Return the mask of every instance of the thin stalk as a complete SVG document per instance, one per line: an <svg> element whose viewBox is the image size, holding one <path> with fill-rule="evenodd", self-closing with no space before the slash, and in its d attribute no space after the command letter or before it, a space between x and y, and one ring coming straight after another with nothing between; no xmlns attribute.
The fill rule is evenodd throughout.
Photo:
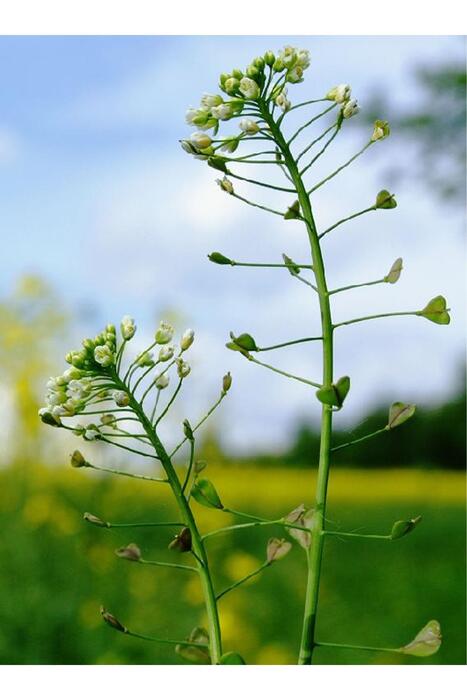
<svg viewBox="0 0 467 700"><path fill-rule="evenodd" d="M330 137L323 147L312 159L300 172L300 176L303 176L309 168L311 168L314 163L320 158L336 137L340 130L341 126L339 123L336 127L334 134Z"/></svg>
<svg viewBox="0 0 467 700"><path fill-rule="evenodd" d="M307 195L309 195L333 178L352 163L352 162L366 151L374 142L370 141L357 153L332 173L307 191Z"/></svg>
<svg viewBox="0 0 467 700"><path fill-rule="evenodd" d="M186 565L168 562L163 562L151 560L139 559L137 563L159 567L173 568L177 569L188 570L197 572L198 571L197 567Z"/></svg>
<svg viewBox="0 0 467 700"><path fill-rule="evenodd" d="M389 535L367 534L333 531L323 530L322 535L325 536L332 536L353 538L368 539L373 539L392 540L392 537Z"/></svg>
<svg viewBox="0 0 467 700"><path fill-rule="evenodd" d="M287 265L283 263L254 263L240 262L232 260L230 264L232 266L246 267L265 268L285 268L289 269L291 265ZM294 263L299 267L303 269L308 269L313 270L312 266L308 264L304 264Z"/></svg>
<svg viewBox="0 0 467 700"><path fill-rule="evenodd" d="M241 196L234 192L229 195L249 205L279 216L283 219L285 213L277 210L272 209L266 206L258 204Z"/></svg>
<svg viewBox="0 0 467 700"><path fill-rule="evenodd" d="M126 528L149 527L185 527L185 524L180 522L142 522L138 523L107 523L106 527L110 529L117 528Z"/></svg>
<svg viewBox="0 0 467 700"><path fill-rule="evenodd" d="M330 131L336 127L337 123L334 123L329 127L318 137L313 140L298 154L296 158L297 164L303 156L317 143L325 137ZM302 175L304 171L301 171ZM305 167L308 169L308 166Z"/></svg>
<svg viewBox="0 0 467 700"><path fill-rule="evenodd" d="M193 642L185 640L175 640L159 638L154 637L133 632L127 630L126 633L130 636L148 641L165 644L177 645L181 645L193 647L194 646L202 648L208 649L208 645L203 643Z"/></svg>
<svg viewBox="0 0 467 700"><path fill-rule="evenodd" d="M315 116L299 128L292 136L287 142L288 148L302 131L330 111L336 107L336 103L334 103L324 111Z"/></svg>
<svg viewBox="0 0 467 700"><path fill-rule="evenodd" d="M154 427L141 406L129 390L125 383L114 373L113 379L118 387L129 393L131 408L140 421L166 473L179 509L182 519L190 531L192 540L192 552L199 564L198 571L203 591L208 622L209 640L210 653L213 664L218 664L222 655L222 647L220 625L215 594L206 551L193 514L189 504L182 490L181 484L170 457L160 440Z"/></svg>
<svg viewBox="0 0 467 700"><path fill-rule="evenodd" d="M312 381L292 374L285 371L281 370L266 363L262 362L258 360L249 354L248 359L254 363L269 369L274 372L281 375L295 380L300 382L317 388L321 388L321 384Z"/></svg>
<svg viewBox="0 0 467 700"><path fill-rule="evenodd" d="M342 287L329 291L329 295L331 295L345 291L358 288L375 285L383 283L386 283L386 278L381 279L364 283L354 284Z"/></svg>
<svg viewBox="0 0 467 700"><path fill-rule="evenodd" d="M279 191L292 193L296 193L294 189L281 187L279 186L273 185L252 179L237 175L229 171L228 175L237 179L243 181L267 188Z"/></svg>
<svg viewBox="0 0 467 700"><path fill-rule="evenodd" d="M84 468L88 468L96 471L109 473L128 477L136 479L145 480L162 483L167 483L167 479L163 478L152 477L145 475L136 474L129 472L114 469L110 468L99 467L86 462L83 466Z"/></svg>
<svg viewBox="0 0 467 700"><path fill-rule="evenodd" d="M377 209L376 205L372 205L372 206L360 211L338 221L327 229L318 235L321 240L324 236L328 233L344 223L360 216L364 214L372 211L376 211Z"/></svg>
<svg viewBox="0 0 467 700"><path fill-rule="evenodd" d="M219 593L216 597L217 601L225 595L260 573L266 568L269 567L272 562L266 561L259 567L255 570L248 574Z"/></svg>
<svg viewBox="0 0 467 700"><path fill-rule="evenodd" d="M321 415L321 427L319 461L315 500L315 508L316 514L313 520L311 543L307 553L308 572L302 634L299 657L299 664L308 665L312 663L312 657L315 646L315 630L324 539L321 535L324 528L330 461L330 453L333 413L331 407L323 404ZM264 116L278 145L282 152L288 171L294 182L307 232L316 284L318 289L322 329L323 385L330 386L333 381L333 326L324 263L309 197L297 164L278 126L265 106L263 110Z"/></svg>
<svg viewBox="0 0 467 700"><path fill-rule="evenodd" d="M407 311L405 312L391 312L366 316L353 319L347 321L334 324L334 328L336 328L361 322L374 319L390 317L399 316L413 315L417 315L419 311Z"/></svg>
<svg viewBox="0 0 467 700"><path fill-rule="evenodd" d="M289 341L274 345L265 347L257 348L257 351L260 352L268 351L285 347L306 342L316 341L318 340L322 340L322 336L313 337L303 338L291 341Z"/></svg>
<svg viewBox="0 0 467 700"><path fill-rule="evenodd" d="M315 646L320 647L334 648L351 649L367 651L385 652L392 653L402 653L399 649L389 648L385 648L369 646L364 646L348 644L329 643L321 642L315 642Z"/></svg>
<svg viewBox="0 0 467 700"><path fill-rule="evenodd" d="M348 447L354 444L359 443L383 433L389 429L385 427L364 436L336 446L331 448L331 452L337 451L344 448Z"/></svg>
<svg viewBox="0 0 467 700"><path fill-rule="evenodd" d="M213 405L209 410L198 422L192 429L193 433L201 427L201 426L210 416L217 408L225 397L227 393L222 392L218 400ZM189 438L185 437L172 451L169 455L171 459L175 454L185 443Z"/></svg>

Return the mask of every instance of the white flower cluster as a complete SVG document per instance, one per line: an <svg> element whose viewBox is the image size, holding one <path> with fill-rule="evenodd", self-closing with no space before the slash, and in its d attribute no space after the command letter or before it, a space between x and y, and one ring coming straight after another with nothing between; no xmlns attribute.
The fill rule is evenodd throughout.
<svg viewBox="0 0 467 700"><path fill-rule="evenodd" d="M216 150L213 145L213 141L206 131L212 129L217 133L220 121L226 121L241 116L244 109L249 107L251 103L262 100L266 103L272 101L284 111L290 109L291 104L287 97L286 83L302 83L304 72L310 65L309 51L287 46L276 56L272 51L268 51L262 56L255 58L245 70L235 69L230 73L221 74L219 82L220 89L230 97L226 101L220 94L204 94L198 108L190 107L185 115L188 124L199 129L190 138L181 142L182 148L190 154L202 159L207 159L215 154ZM259 131L259 125L251 119L241 119L239 126L243 134L253 135ZM227 148L221 144L218 148L233 152L239 144L239 137L229 137Z"/></svg>
<svg viewBox="0 0 467 700"><path fill-rule="evenodd" d="M360 110L358 103L356 99L351 99L351 87L347 84L339 84L331 89L326 95L326 99L336 102L339 105L341 105L341 114L344 119L348 119L357 114Z"/></svg>

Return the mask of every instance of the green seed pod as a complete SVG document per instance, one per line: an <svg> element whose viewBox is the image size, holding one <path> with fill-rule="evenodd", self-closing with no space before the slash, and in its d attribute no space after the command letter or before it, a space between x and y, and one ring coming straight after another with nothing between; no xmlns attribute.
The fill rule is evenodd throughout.
<svg viewBox="0 0 467 700"><path fill-rule="evenodd" d="M86 466L87 462L82 454L79 450L76 450L72 453L71 458L71 466L74 468L80 468Z"/></svg>
<svg viewBox="0 0 467 700"><path fill-rule="evenodd" d="M385 276L384 281L388 283L393 284L399 280L401 272L403 268L403 262L402 258L397 258L392 265L387 275Z"/></svg>
<svg viewBox="0 0 467 700"><path fill-rule="evenodd" d="M264 55L264 59L265 63L269 66L273 66L274 63L276 59L274 53L271 51L267 51Z"/></svg>
<svg viewBox="0 0 467 700"><path fill-rule="evenodd" d="M393 195L387 190L383 190L378 193L375 205L377 209L392 209L397 207L397 203Z"/></svg>
<svg viewBox="0 0 467 700"><path fill-rule="evenodd" d="M192 428L188 420L189 419L185 419L182 424L185 437L189 440L192 441L194 438L194 436Z"/></svg>
<svg viewBox="0 0 467 700"><path fill-rule="evenodd" d="M124 633L128 633L128 629L123 625L120 622L114 615L109 612L101 605L100 612L103 619L106 624L120 632Z"/></svg>
<svg viewBox="0 0 467 700"><path fill-rule="evenodd" d="M283 252L282 256L284 263L287 267L291 275L294 276L300 273L300 267L289 257L284 253Z"/></svg>
<svg viewBox="0 0 467 700"><path fill-rule="evenodd" d="M424 626L412 641L408 644L400 648L398 651L404 654L420 657L425 657L433 655L439 650L442 639L440 625L438 621L432 620Z"/></svg>
<svg viewBox="0 0 467 700"><path fill-rule="evenodd" d="M110 526L109 522L104 521L100 518L99 517L87 512L86 511L83 515L83 519L87 522L98 527L109 528Z"/></svg>
<svg viewBox="0 0 467 700"><path fill-rule="evenodd" d="M207 160L207 164L211 167L224 173L228 174L229 172L227 168L225 159L219 156L210 156Z"/></svg>
<svg viewBox="0 0 467 700"><path fill-rule="evenodd" d="M220 660L220 665L245 665L245 662L241 655L235 652L228 652L223 654Z"/></svg>
<svg viewBox="0 0 467 700"><path fill-rule="evenodd" d="M241 334L237 337L230 331L230 336L234 344L240 348L247 351L257 351L258 348L254 339L250 334L246 333Z"/></svg>
<svg viewBox="0 0 467 700"><path fill-rule="evenodd" d="M417 312L417 315L421 316L435 323L442 325L448 325L450 321L449 309L447 309L447 304L446 300L443 296L439 295L429 301L427 305L421 311Z"/></svg>
<svg viewBox="0 0 467 700"><path fill-rule="evenodd" d="M421 516L417 516L417 517L407 520L396 521L393 526L391 532L391 539L393 540L398 539L408 534L419 524L421 520Z"/></svg>
<svg viewBox="0 0 467 700"><path fill-rule="evenodd" d="M224 507L213 484L207 479L203 478L196 481L191 490L192 497L200 504L210 508L223 509Z"/></svg>
<svg viewBox="0 0 467 700"><path fill-rule="evenodd" d="M297 219L301 218L300 213L300 205L298 200L297 200L293 202L293 204L289 206L285 214L284 215L284 219L288 220L293 219Z"/></svg>
<svg viewBox="0 0 467 700"><path fill-rule="evenodd" d="M222 391L224 394L228 392L231 387L232 383L232 378L230 372L229 372L223 377L222 386Z"/></svg>
<svg viewBox="0 0 467 700"><path fill-rule="evenodd" d="M339 409L341 408L350 388L350 379L347 375L340 378L337 382L329 387L323 386L316 391L316 396L321 403L337 407Z"/></svg>
<svg viewBox="0 0 467 700"><path fill-rule="evenodd" d="M203 460L199 460L194 463L194 473L197 474L201 473L207 466L207 462Z"/></svg>
<svg viewBox="0 0 467 700"><path fill-rule="evenodd" d="M408 420L413 416L416 410L416 406L413 404L406 404L402 402L394 402L391 406L389 410L388 424L385 429L390 430L401 425Z"/></svg>
<svg viewBox="0 0 467 700"><path fill-rule="evenodd" d="M214 252L208 255L208 259L212 262L216 264L223 265L232 265L233 261L222 254L218 252Z"/></svg>

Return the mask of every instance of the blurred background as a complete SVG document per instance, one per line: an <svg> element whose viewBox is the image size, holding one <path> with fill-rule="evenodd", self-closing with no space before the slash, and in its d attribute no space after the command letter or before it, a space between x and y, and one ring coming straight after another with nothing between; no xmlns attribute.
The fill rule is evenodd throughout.
<svg viewBox="0 0 467 700"><path fill-rule="evenodd" d="M224 348L230 331L252 333L261 347L316 333L320 325L316 300L285 271L214 267L205 256L214 249L237 260L276 262L283 251L299 262L308 259L307 241L298 222L284 222L229 198L215 184L216 172L181 151L177 140L191 134L183 115L206 92L217 92L218 73L247 65L254 56L290 43L311 50L312 62L302 85L290 86L291 102L320 97L336 84L349 81L362 109L309 174L310 187L365 145L375 117L391 121L391 138L376 146L313 196L320 229L372 204L382 188L396 193L398 209L368 214L331 232L323 244L331 288L381 278L398 255L404 258L404 270L398 285L356 290L335 297L335 320L388 311L422 308L431 296L445 294L452 311L452 324L442 328L419 318L393 318L340 329L336 338L336 375L350 374L353 384L343 412L336 415L336 442L358 437L386 424L387 405L396 400L418 403L415 418L392 434L337 453L330 484L329 517L335 528L387 532L394 520L423 514L423 523L411 536L396 543L334 540L326 546L317 636L324 640L386 646L405 644L429 618L440 619L445 641L438 655L415 663L465 664L465 371L464 367L465 89L465 43L458 37L190 37L0 37L0 224L2 247L0 286L0 441L0 662L13 664L180 663L171 650L115 634L101 623L97 609L102 602L135 631L182 638L203 619L201 592L189 574L148 569L115 558L114 549L136 538L148 559L168 558L166 538L149 530L128 534L85 527L80 516L88 510L117 523L175 516L168 494L148 485L71 471L67 455L80 444L42 426L37 417L47 378L64 371L63 353L127 313L137 319L136 349L146 346L161 317L196 330L192 376L166 430L167 440L177 440L183 417L195 421L215 400L223 373L230 369L235 380L228 398L203 432L200 453L225 502L234 508L278 518L302 502L312 505L319 439L319 407L306 386L272 375ZM304 585L304 557L297 545L287 559L221 601L226 647L242 650L249 664L295 663ZM212 540L210 547L219 587L227 585L263 562L267 533L254 531ZM319 349L304 344L261 357L300 376L320 377ZM317 663L411 663L410 658L360 652L319 650ZM259 192L246 184L235 189L245 197L282 208L291 202ZM230 524L229 515L198 509L203 528ZM115 466L116 456L96 447L100 462ZM324 117L322 128L307 130L304 145L328 125ZM248 170L248 176L265 176L261 170Z"/></svg>

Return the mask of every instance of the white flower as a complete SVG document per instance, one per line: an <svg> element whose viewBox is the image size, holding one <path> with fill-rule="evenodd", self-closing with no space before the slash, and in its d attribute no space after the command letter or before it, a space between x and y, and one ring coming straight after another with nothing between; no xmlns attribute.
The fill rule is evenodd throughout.
<svg viewBox="0 0 467 700"><path fill-rule="evenodd" d="M162 374L157 377L155 381L155 385L158 390L162 390L166 388L169 384L170 378L167 374Z"/></svg>
<svg viewBox="0 0 467 700"><path fill-rule="evenodd" d="M216 106L212 107L211 112L213 116L217 119L222 120L226 120L233 116L233 109L231 103L223 103Z"/></svg>
<svg viewBox="0 0 467 700"><path fill-rule="evenodd" d="M257 83L252 79L247 77L243 77L240 81L239 89L246 99L257 99L260 94L260 89Z"/></svg>
<svg viewBox="0 0 467 700"><path fill-rule="evenodd" d="M91 386L90 382L85 380L71 380L68 385L67 392L67 396L72 399L80 399L84 398L89 394Z"/></svg>
<svg viewBox="0 0 467 700"><path fill-rule="evenodd" d="M346 119L350 118L355 115L360 111L357 100L353 99L346 102L343 107L342 110L343 117Z"/></svg>
<svg viewBox="0 0 467 700"><path fill-rule="evenodd" d="M331 89L326 95L326 99L333 101L339 104L342 104L350 99L351 93L351 89L350 85L346 84L339 84Z"/></svg>
<svg viewBox="0 0 467 700"><path fill-rule="evenodd" d="M196 117L198 113L197 109L190 107L187 111L185 117L186 123L190 125L194 125L194 120Z"/></svg>
<svg viewBox="0 0 467 700"><path fill-rule="evenodd" d="M153 365L154 365L153 353L151 352L147 352L147 351L138 356L136 363L139 367L149 367Z"/></svg>
<svg viewBox="0 0 467 700"><path fill-rule="evenodd" d="M291 105L291 103L287 98L287 90L288 89L284 88L281 93L277 96L275 100L275 104L284 112L285 112L290 109Z"/></svg>
<svg viewBox="0 0 467 700"><path fill-rule="evenodd" d="M197 148L202 149L208 148L211 144L212 140L209 135L199 131L192 134L190 138L190 142Z"/></svg>
<svg viewBox="0 0 467 700"><path fill-rule="evenodd" d="M252 135L258 133L260 129L259 125L255 121L251 119L242 119L239 123L239 128L244 132Z"/></svg>
<svg viewBox="0 0 467 700"><path fill-rule="evenodd" d="M374 142L380 140L382 140L387 137L390 133L390 127L387 121L380 120L376 120L374 124L374 130L370 141Z"/></svg>
<svg viewBox="0 0 467 700"><path fill-rule="evenodd" d="M47 394L47 400L48 404L52 406L56 406L62 404L67 400L67 396L65 391L52 391Z"/></svg>
<svg viewBox="0 0 467 700"><path fill-rule="evenodd" d="M70 367L63 373L62 377L57 379L63 379L67 382L68 382L73 379L80 379L82 376L82 371L74 367Z"/></svg>
<svg viewBox="0 0 467 700"><path fill-rule="evenodd" d="M287 72L287 81L294 84L298 83L303 81L303 70L299 65L295 65L292 69Z"/></svg>
<svg viewBox="0 0 467 700"><path fill-rule="evenodd" d="M156 331L155 335L155 339L157 343L163 345L169 343L172 339L174 334L174 330L173 326L166 322L161 321L159 327Z"/></svg>
<svg viewBox="0 0 467 700"><path fill-rule="evenodd" d="M217 179L216 182L222 190L230 194L234 194L234 187L232 182L231 182L225 175L223 179Z"/></svg>
<svg viewBox="0 0 467 700"><path fill-rule="evenodd" d="M92 424L88 424L85 429L84 434L83 436L85 440L89 441L93 441L98 439L101 437L98 429L96 425Z"/></svg>
<svg viewBox="0 0 467 700"><path fill-rule="evenodd" d="M221 105L223 101L223 99L220 95L216 95L210 94L205 93L201 100L201 107L206 110L211 110L212 114L212 108Z"/></svg>
<svg viewBox="0 0 467 700"><path fill-rule="evenodd" d="M51 412L54 417L58 417L65 416L69 415L67 409L62 405L57 405L53 407Z"/></svg>
<svg viewBox="0 0 467 700"><path fill-rule="evenodd" d="M310 65L311 61L310 57L310 53L309 51L304 49L300 49L297 53L297 58L296 65L300 66L303 70L307 69Z"/></svg>
<svg viewBox="0 0 467 700"><path fill-rule="evenodd" d="M119 390L113 392L112 397L114 400L117 406L122 407L124 407L128 406L130 399L127 393L123 391Z"/></svg>
<svg viewBox="0 0 467 700"><path fill-rule="evenodd" d="M168 345L165 347L161 348L158 358L160 362L165 362L169 360L173 357L175 350L174 346L172 345Z"/></svg>
<svg viewBox="0 0 467 700"><path fill-rule="evenodd" d="M60 386L57 380L61 378L54 377L50 377L46 384L47 389L51 391L58 391L60 390Z"/></svg>
<svg viewBox="0 0 467 700"><path fill-rule="evenodd" d="M239 143L239 139L236 137L227 137L224 138L220 147L221 151L229 153L233 153L238 147Z"/></svg>
<svg viewBox="0 0 467 700"><path fill-rule="evenodd" d="M178 358L177 363L177 371L178 375L180 378L184 378L188 376L191 370L191 368L189 364Z"/></svg>
<svg viewBox="0 0 467 700"><path fill-rule="evenodd" d="M192 344L194 340L195 332L191 329L187 329L182 336L180 343L181 350L184 351L188 349Z"/></svg>
<svg viewBox="0 0 467 700"><path fill-rule="evenodd" d="M108 345L97 345L94 350L94 358L96 362L105 368L113 364L114 360L114 355L112 351Z"/></svg>
<svg viewBox="0 0 467 700"><path fill-rule="evenodd" d="M296 63L297 59L296 49L291 46L285 46L283 50L279 53L279 57L285 67L290 68Z"/></svg>
<svg viewBox="0 0 467 700"><path fill-rule="evenodd" d="M127 315L122 318L120 327L122 336L124 340L130 340L135 334L137 328L134 319Z"/></svg>

